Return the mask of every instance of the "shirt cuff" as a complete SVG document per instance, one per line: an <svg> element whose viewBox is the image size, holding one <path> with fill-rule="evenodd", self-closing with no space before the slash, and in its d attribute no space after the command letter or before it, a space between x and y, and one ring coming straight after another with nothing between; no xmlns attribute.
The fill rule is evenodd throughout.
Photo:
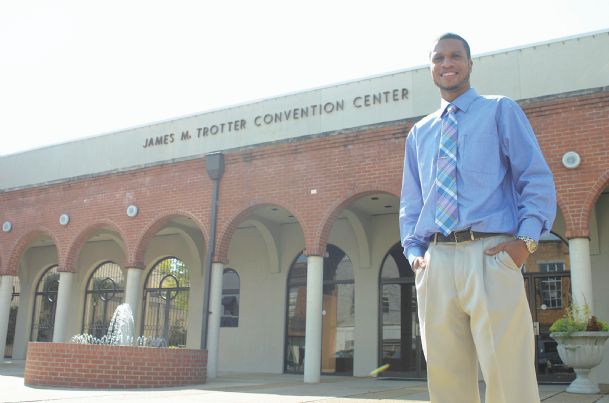
<svg viewBox="0 0 609 403"><path fill-rule="evenodd" d="M423 257L425 253L425 249L419 246L411 246L408 250L406 256L411 266L413 265L413 262L416 257Z"/></svg>
<svg viewBox="0 0 609 403"><path fill-rule="evenodd" d="M531 238L538 242L543 229L543 225L537 219L533 218L528 218L521 222L520 227L517 233L518 236L523 236Z"/></svg>

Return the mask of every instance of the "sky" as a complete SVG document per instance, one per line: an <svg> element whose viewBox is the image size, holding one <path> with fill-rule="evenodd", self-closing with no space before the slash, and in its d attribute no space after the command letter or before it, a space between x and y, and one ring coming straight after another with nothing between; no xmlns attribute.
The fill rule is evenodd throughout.
<svg viewBox="0 0 609 403"><path fill-rule="evenodd" d="M443 32L457 32L469 41L473 56L560 38L609 29L609 0L591 0L432 1L286 0L212 1L172 0L0 0L0 155L10 154L253 101L357 79L426 65L432 41Z"/></svg>

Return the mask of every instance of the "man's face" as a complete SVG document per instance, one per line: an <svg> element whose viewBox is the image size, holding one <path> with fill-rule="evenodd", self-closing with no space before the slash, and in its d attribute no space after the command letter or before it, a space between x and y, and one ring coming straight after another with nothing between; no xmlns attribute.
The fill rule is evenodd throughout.
<svg viewBox="0 0 609 403"><path fill-rule="evenodd" d="M449 102L455 99L470 88L470 74L472 70L472 60L468 58L463 42L457 39L444 39L437 42L431 52L431 71L434 84L439 87L442 97Z"/></svg>

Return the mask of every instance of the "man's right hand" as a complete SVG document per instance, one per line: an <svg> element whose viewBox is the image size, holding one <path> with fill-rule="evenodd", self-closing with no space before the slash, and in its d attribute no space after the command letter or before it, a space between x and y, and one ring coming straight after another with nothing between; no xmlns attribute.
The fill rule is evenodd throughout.
<svg viewBox="0 0 609 403"><path fill-rule="evenodd" d="M424 270L426 268L427 264L427 262L424 257L416 257L413 261L413 263L411 267L413 272L417 273L417 270L422 269Z"/></svg>

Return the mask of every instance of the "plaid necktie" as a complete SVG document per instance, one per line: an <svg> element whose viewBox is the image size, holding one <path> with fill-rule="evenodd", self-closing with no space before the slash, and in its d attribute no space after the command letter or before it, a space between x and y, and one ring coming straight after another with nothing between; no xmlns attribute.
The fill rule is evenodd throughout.
<svg viewBox="0 0 609 403"><path fill-rule="evenodd" d="M437 193L436 206L436 214L435 221L439 229L444 235L448 235L456 226L458 222L457 195L457 180L456 176L457 154L457 141L458 137L457 122L455 115L457 108L450 103L442 120L441 138L437 163L436 184Z"/></svg>

